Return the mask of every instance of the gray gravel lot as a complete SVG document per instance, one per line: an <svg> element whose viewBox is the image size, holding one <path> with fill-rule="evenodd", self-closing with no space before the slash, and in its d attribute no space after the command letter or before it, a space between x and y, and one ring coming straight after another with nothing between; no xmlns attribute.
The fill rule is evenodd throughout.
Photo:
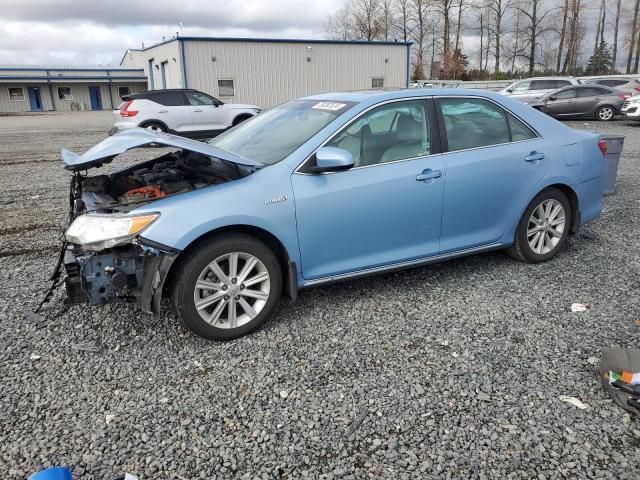
<svg viewBox="0 0 640 480"><path fill-rule="evenodd" d="M170 310L157 323L143 321L135 309L126 306L74 307L59 315L61 291L45 312L50 316L44 325L25 320L24 310L35 306L48 284L46 278L54 264L60 226L66 214L68 173L61 168L57 153L62 146L81 152L104 137L110 118L109 113L0 118L0 478L19 479L47 465L67 464L80 479L108 479L125 470L146 479L243 478L503 478L638 478L640 474L640 423L615 406L599 385L593 360L605 346L636 347L640 333L640 260L640 124L573 122L576 127L627 135L616 195L607 198L603 216L573 237L557 259L538 266L523 265L498 252L302 292L297 303L283 302L277 317L254 335L225 344L209 343L186 332ZM71 348L73 344L95 340L100 351L91 354ZM589 406L584 411L559 400L561 394L576 397ZM591 308L585 313L570 313L572 302L588 303Z"/></svg>

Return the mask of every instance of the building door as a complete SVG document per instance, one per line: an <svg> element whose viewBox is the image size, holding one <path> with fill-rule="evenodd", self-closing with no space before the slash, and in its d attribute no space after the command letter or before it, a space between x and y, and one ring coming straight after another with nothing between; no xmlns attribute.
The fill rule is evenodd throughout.
<svg viewBox="0 0 640 480"><path fill-rule="evenodd" d="M41 111L43 110L39 87L28 87L28 91L30 106L31 111Z"/></svg>
<svg viewBox="0 0 640 480"><path fill-rule="evenodd" d="M161 65L161 70L162 88L164 89L169 88L168 84L167 83L167 76L166 71L168 62L162 62Z"/></svg>
<svg viewBox="0 0 640 480"><path fill-rule="evenodd" d="M91 105L91 110L101 110L103 109L101 97L100 86L89 86L90 101Z"/></svg>

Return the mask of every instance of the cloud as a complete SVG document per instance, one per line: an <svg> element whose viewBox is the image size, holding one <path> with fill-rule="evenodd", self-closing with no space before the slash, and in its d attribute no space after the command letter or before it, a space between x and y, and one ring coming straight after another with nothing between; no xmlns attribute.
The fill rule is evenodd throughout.
<svg viewBox="0 0 640 480"><path fill-rule="evenodd" d="M18 2L11 0L0 0L4 20L0 25L0 64L24 64L28 65L49 64L77 65L84 64L118 64L124 51L129 48L139 48L144 41L147 46L171 37L180 30L179 22L183 23L185 36L233 36L291 38L323 38L326 16L339 8L340 0L317 1L313 0L183 0L179 2L164 0L145 1L119 0L100 1L90 0L33 0Z"/></svg>

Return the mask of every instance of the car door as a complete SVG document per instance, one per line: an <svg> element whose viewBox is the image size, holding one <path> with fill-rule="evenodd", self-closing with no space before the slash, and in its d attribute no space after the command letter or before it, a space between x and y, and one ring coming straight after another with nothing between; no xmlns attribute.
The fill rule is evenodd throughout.
<svg viewBox="0 0 640 480"><path fill-rule="evenodd" d="M460 251L479 246L495 244L512 228L543 177L548 166L548 148L543 140L529 127L520 120L489 100L478 98L443 97L435 101L444 126L446 151L443 155L447 177L443 208L441 240L441 253Z"/></svg>
<svg viewBox="0 0 640 480"><path fill-rule="evenodd" d="M150 105L155 117L157 117L149 120L159 120L166 124L169 129L178 132L191 131L192 119L190 108L186 104L186 100L182 93L178 91L162 91L149 93L146 98L150 101Z"/></svg>
<svg viewBox="0 0 640 480"><path fill-rule="evenodd" d="M185 94L191 110L193 121L193 130L200 131L217 131L226 129L230 124L227 118L227 109L220 107L224 104L218 100L204 93L195 91L187 91Z"/></svg>
<svg viewBox="0 0 640 480"><path fill-rule="evenodd" d="M578 88L578 94L575 105L575 110L577 115L586 115L591 116L595 113L596 107L601 99L606 93L601 87L597 87L584 87Z"/></svg>
<svg viewBox="0 0 640 480"><path fill-rule="evenodd" d="M291 176L295 198L297 225L303 276L310 280L411 261L438 253L445 174L433 119L433 106L428 107L430 100L417 99L390 102L374 108L361 115L335 135L326 145L348 150L354 157L355 166L347 171L319 174L306 173L307 167L315 161L313 156Z"/></svg>
<svg viewBox="0 0 640 480"><path fill-rule="evenodd" d="M547 96L545 104L545 112L550 115L559 117L566 116L575 115L577 110L576 111L577 89L574 87L570 87L552 93L551 95Z"/></svg>

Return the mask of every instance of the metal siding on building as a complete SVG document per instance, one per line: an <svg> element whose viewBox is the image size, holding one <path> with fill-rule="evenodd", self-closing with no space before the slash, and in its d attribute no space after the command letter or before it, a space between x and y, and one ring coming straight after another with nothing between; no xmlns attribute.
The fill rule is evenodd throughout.
<svg viewBox="0 0 640 480"><path fill-rule="evenodd" d="M20 83L2 83L0 86L0 112L27 112L31 111L29 97L27 87L38 87L40 90L41 100L43 107L43 111L51 110L51 104L47 84L37 83L26 84ZM8 90L9 87L13 87L22 88L24 93L24 101L14 101L10 100Z"/></svg>
<svg viewBox="0 0 640 480"><path fill-rule="evenodd" d="M188 87L219 96L217 79L234 79L235 97L220 97L225 102L257 104L262 107L269 107L293 98L327 92L371 88L371 80L375 77L383 77L385 87L406 87L406 44L376 45L346 44L255 42L209 40L205 41L184 40Z"/></svg>
<svg viewBox="0 0 640 480"><path fill-rule="evenodd" d="M171 41L143 51L129 51L123 58L122 64L128 66L135 66L139 68L143 68L145 76L150 80L149 67L149 60L153 59L153 89L162 89L162 76L160 66L162 62L167 62L166 68L168 88L183 88L182 75L182 66L179 43L178 41Z"/></svg>

